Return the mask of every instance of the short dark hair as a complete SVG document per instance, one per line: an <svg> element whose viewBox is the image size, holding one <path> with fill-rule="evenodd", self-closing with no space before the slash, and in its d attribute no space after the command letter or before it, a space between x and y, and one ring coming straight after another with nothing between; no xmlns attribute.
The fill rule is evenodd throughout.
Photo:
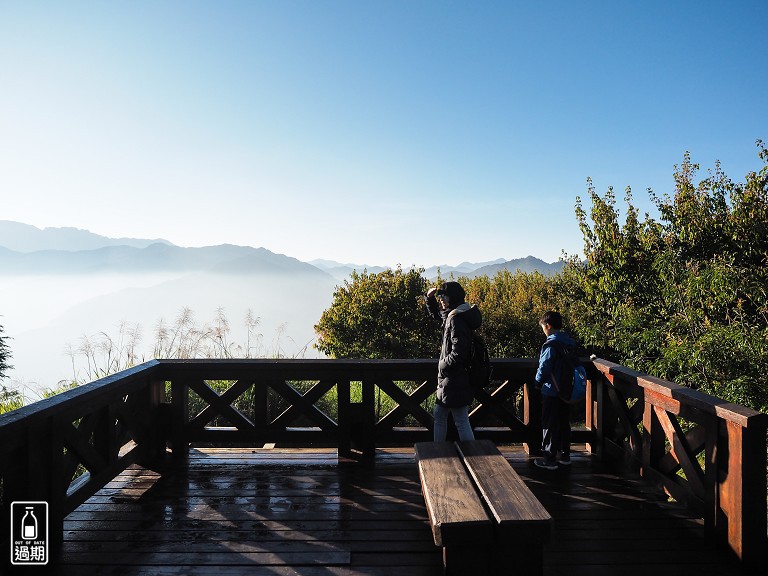
<svg viewBox="0 0 768 576"><path fill-rule="evenodd" d="M563 325L563 321L562 317L560 313L555 311L546 311L542 316L539 321L539 325L549 324L553 328L557 330L562 329Z"/></svg>
<svg viewBox="0 0 768 576"><path fill-rule="evenodd" d="M448 296L448 303L451 309L455 308L465 302L466 293L462 286L457 282L453 281L449 281L442 284L440 288L437 292L438 296L444 295Z"/></svg>

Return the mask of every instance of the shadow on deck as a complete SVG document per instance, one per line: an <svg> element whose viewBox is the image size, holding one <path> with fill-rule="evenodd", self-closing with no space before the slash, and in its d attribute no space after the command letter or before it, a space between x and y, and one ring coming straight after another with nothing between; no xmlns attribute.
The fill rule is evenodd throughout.
<svg viewBox="0 0 768 576"><path fill-rule="evenodd" d="M337 466L336 450L314 449L192 449L187 466L165 476L134 466L123 472L65 519L63 549L45 574L64 575L254 575L380 575L409 576L442 574L441 552L433 543L412 449L377 449L375 468ZM555 519L555 533L552 543L545 547L544 575L632 576L639 575L667 576L747 574L706 539L702 520L645 483L610 471L589 455L577 455L571 468L550 472L534 468L521 448L507 447L501 450Z"/></svg>

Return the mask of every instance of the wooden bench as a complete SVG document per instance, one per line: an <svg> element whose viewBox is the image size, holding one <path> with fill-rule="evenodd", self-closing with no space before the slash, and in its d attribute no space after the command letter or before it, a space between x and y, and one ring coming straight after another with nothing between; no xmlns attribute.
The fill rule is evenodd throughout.
<svg viewBox="0 0 768 576"><path fill-rule="evenodd" d="M443 547L443 561L446 574L513 574L518 575L541 574L543 547L550 539L553 525L552 518L492 442L484 440L457 442L422 442L414 445L422 488L432 528L435 545Z"/></svg>

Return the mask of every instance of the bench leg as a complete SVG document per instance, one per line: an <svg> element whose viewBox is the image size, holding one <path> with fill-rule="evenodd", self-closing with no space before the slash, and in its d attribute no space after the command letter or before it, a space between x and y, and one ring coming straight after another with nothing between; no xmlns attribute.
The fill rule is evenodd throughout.
<svg viewBox="0 0 768 576"><path fill-rule="evenodd" d="M446 576L466 576L472 574L488 574L490 569L491 559L491 554L488 549L476 544L466 546L454 545L443 547L443 558L444 572Z"/></svg>
<svg viewBox="0 0 768 576"><path fill-rule="evenodd" d="M507 544L503 544L495 547L491 556L491 565L489 573L493 576L541 576L543 573L543 550L541 546L531 545L524 548Z"/></svg>

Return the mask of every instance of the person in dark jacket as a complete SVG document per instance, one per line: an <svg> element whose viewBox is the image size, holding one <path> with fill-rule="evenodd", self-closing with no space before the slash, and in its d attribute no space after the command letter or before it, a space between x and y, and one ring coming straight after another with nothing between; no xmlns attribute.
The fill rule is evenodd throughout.
<svg viewBox="0 0 768 576"><path fill-rule="evenodd" d="M559 397L559 393L554 384L553 379L559 377L557 372L560 368L556 351L559 345L565 348L573 348L577 345L570 336L562 330L563 322L561 315L554 311L548 311L540 318L539 323L547 339L541 349L538 368L535 378L537 388L540 388L542 397L542 426L543 430L542 445L543 458L535 459L534 464L538 467L554 471L560 466L570 465L570 442L571 438L570 419L570 406Z"/></svg>
<svg viewBox="0 0 768 576"><path fill-rule="evenodd" d="M469 405L474 397L467 367L471 349L472 331L480 327L482 322L482 317L478 307L465 302L465 291L458 282L444 282L439 288L433 288L428 291L425 298L428 310L432 317L443 322L443 335L438 370L438 380L434 413L434 441L442 441L446 440L448 414L451 413L461 440L473 440L474 438L468 415Z"/></svg>

